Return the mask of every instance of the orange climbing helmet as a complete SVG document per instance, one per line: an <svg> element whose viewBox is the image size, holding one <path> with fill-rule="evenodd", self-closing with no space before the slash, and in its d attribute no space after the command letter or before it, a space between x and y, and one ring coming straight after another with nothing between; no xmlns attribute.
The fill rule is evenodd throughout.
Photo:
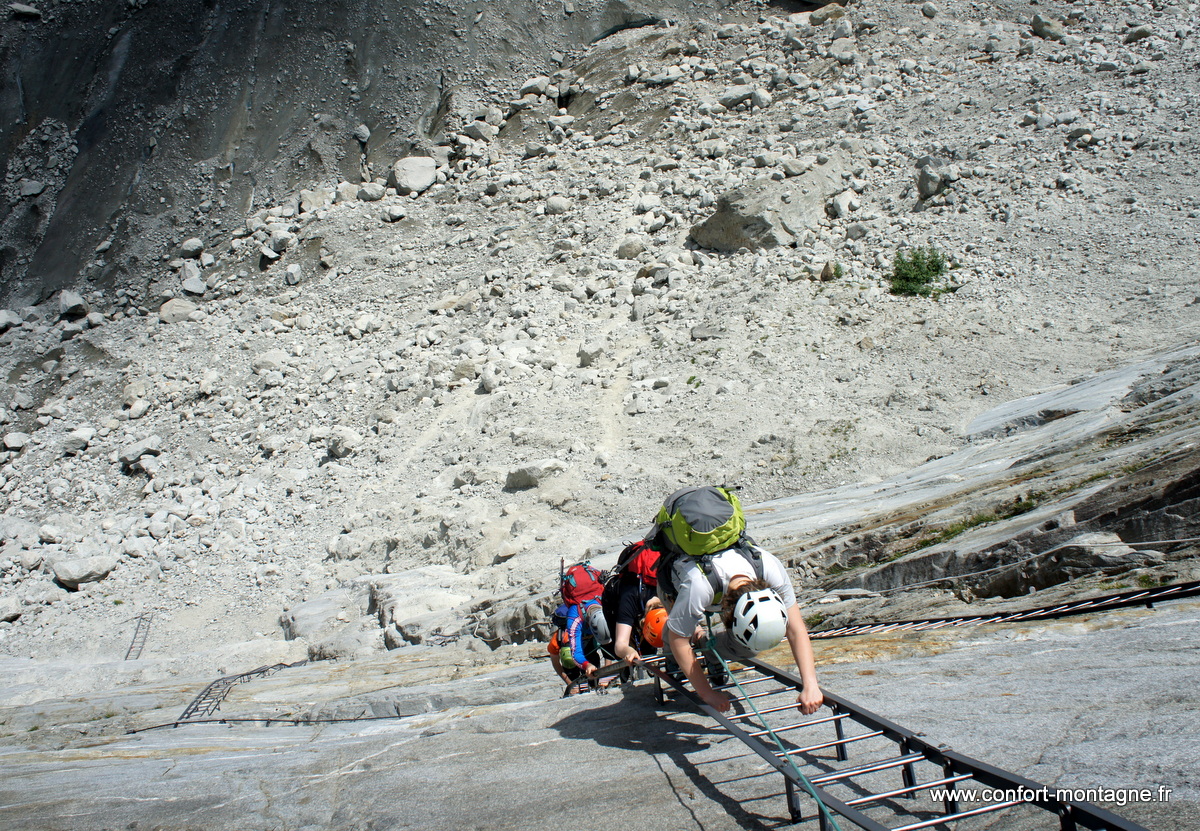
<svg viewBox="0 0 1200 831"><path fill-rule="evenodd" d="M663 631L668 615L666 608L656 607L646 612L642 628L642 637L645 642L656 648L663 647Z"/></svg>

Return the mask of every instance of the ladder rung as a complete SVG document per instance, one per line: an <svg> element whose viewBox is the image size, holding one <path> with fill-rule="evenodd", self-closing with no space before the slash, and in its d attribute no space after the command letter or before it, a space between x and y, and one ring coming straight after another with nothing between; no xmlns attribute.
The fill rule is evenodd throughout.
<svg viewBox="0 0 1200 831"><path fill-rule="evenodd" d="M754 712L742 713L727 717L729 720L734 721L753 718L757 715L764 715L794 709L798 706L795 702L775 707L760 710L756 713ZM849 714L842 714L843 717L848 717Z"/></svg>
<svg viewBox="0 0 1200 831"><path fill-rule="evenodd" d="M863 734L843 739L839 739L802 748L791 749L783 752L776 751L775 756L783 756L791 754L812 752L812 751L849 744L855 742L877 737L884 735L884 731L873 731Z"/></svg>
<svg viewBox="0 0 1200 831"><path fill-rule="evenodd" d="M940 786L958 782L973 778L969 773L932 781L883 793L873 794L860 798L846 801L844 805L855 806L881 800L912 793Z"/></svg>
<svg viewBox="0 0 1200 831"><path fill-rule="evenodd" d="M890 831L914 831L918 829L941 825L947 822L988 813L1028 803L1024 800L1013 800L994 804L966 811L941 816L934 819L895 828Z"/></svg>
<svg viewBox="0 0 1200 831"><path fill-rule="evenodd" d="M812 784L824 784L864 774L877 772L894 768L925 759L922 754L912 753L891 759L879 760L832 773L810 778Z"/></svg>
<svg viewBox="0 0 1200 831"><path fill-rule="evenodd" d="M743 687L767 681L776 680L770 676L764 676L762 677L753 679L746 681L741 681L737 684L730 683L717 686L716 689L722 690L726 689L735 688L739 685Z"/></svg>
<svg viewBox="0 0 1200 831"><path fill-rule="evenodd" d="M800 729L826 723L839 721L848 718L849 714L844 713L835 715L792 724L773 729L767 729L751 733L751 737L757 737L774 733L779 733L796 729ZM788 705L788 707L781 709L788 709L796 705Z"/></svg>
<svg viewBox="0 0 1200 831"><path fill-rule="evenodd" d="M756 693L745 696L735 696L731 697L731 701L738 702L772 696L795 691L789 687L780 687L780 688L763 692Z"/></svg>

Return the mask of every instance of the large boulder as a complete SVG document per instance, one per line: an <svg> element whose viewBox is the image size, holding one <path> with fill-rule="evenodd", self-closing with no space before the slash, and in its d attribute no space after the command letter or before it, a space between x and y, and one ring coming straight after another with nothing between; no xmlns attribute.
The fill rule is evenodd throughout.
<svg viewBox="0 0 1200 831"><path fill-rule="evenodd" d="M395 162L391 169L388 184L396 189L399 194L421 193L428 189L436 181L436 162L432 157L416 156L401 159Z"/></svg>
<svg viewBox="0 0 1200 831"><path fill-rule="evenodd" d="M312 640L330 634L353 620L357 621L365 610L365 592L357 587L345 587L330 590L293 606L280 617L280 624L286 641L301 638Z"/></svg>
<svg viewBox="0 0 1200 831"><path fill-rule="evenodd" d="M20 617L22 613L22 605L16 597L12 596L2 596L0 599L0 622L10 622L14 621Z"/></svg>
<svg viewBox="0 0 1200 831"><path fill-rule="evenodd" d="M181 322L188 319L192 313L198 310L198 305L179 298L172 298L160 307L159 316L160 321L165 324L172 324Z"/></svg>
<svg viewBox="0 0 1200 831"><path fill-rule="evenodd" d="M63 318L74 319L86 316L90 310L90 306L82 296L75 291L64 290L59 293L59 316Z"/></svg>
<svg viewBox="0 0 1200 831"><path fill-rule="evenodd" d="M701 247L730 252L745 248L752 250L794 245L806 229L816 229L825 213L825 205L832 196L843 190L842 165L831 159L826 164L817 166L802 175L779 181L759 179L719 196L715 213L691 229L691 238Z"/></svg>
<svg viewBox="0 0 1200 831"><path fill-rule="evenodd" d="M53 569L56 581L69 589L77 589L80 584L102 580L117 566L118 561L116 557L109 555L96 555L82 558L57 561L53 563Z"/></svg>

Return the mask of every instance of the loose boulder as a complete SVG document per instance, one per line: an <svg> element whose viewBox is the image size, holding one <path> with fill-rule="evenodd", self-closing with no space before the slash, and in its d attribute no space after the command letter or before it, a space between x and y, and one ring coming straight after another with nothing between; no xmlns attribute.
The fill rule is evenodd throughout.
<svg viewBox="0 0 1200 831"><path fill-rule="evenodd" d="M107 577L118 564L117 559L110 555L96 555L88 557L58 561L53 564L53 568L56 581L69 589L75 590L83 583L99 581Z"/></svg>
<svg viewBox="0 0 1200 831"><path fill-rule="evenodd" d="M14 621L20 617L22 613L22 608L20 603L17 598L10 596L0 597L0 622L10 622Z"/></svg>
<svg viewBox="0 0 1200 831"><path fill-rule="evenodd" d="M691 229L690 236L698 245L715 250L733 252L743 248L754 250L793 245L806 229L816 229L825 213L826 202L842 189L841 166L831 161L799 176L781 181L758 179L718 197L716 213Z"/></svg>
<svg viewBox="0 0 1200 831"><path fill-rule="evenodd" d="M556 459L546 459L528 464L508 472L505 482L505 490L526 490L538 487L543 481L565 469L563 463Z"/></svg>
<svg viewBox="0 0 1200 831"><path fill-rule="evenodd" d="M421 193L428 189L436 181L436 162L432 157L414 156L401 159L393 164L390 175L388 184L396 189L399 194Z"/></svg>
<svg viewBox="0 0 1200 831"><path fill-rule="evenodd" d="M190 315L199 308L195 304L180 298L172 298L162 305L159 310L159 320L165 324L174 324L189 319Z"/></svg>

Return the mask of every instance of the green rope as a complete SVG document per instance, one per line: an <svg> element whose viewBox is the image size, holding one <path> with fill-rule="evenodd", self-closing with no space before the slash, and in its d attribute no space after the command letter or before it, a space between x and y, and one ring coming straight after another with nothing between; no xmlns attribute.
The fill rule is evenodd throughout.
<svg viewBox="0 0 1200 831"><path fill-rule="evenodd" d="M706 613L706 623L708 631L708 639L704 647L705 651L715 657L720 664L727 678L731 679L745 702L749 704L759 722L760 728L767 731L801 783L816 803L821 813L828 822L832 824L834 831L842 831L836 820L815 791L814 787L808 779L800 770L789 751L775 732L767 723L750 696L741 685L736 676L729 668L728 664L716 649L716 640L712 627L711 613Z"/></svg>

